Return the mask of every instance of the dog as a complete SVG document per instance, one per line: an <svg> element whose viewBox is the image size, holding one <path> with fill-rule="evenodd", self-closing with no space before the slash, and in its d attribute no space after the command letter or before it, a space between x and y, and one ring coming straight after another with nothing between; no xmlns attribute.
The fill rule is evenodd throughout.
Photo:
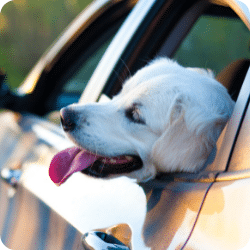
<svg viewBox="0 0 250 250"><path fill-rule="evenodd" d="M180 65L176 61L166 58L157 58L138 71L133 76L126 80L120 92L109 101L104 103L72 104L61 110L62 125L69 138L82 150L87 150L97 157L88 167L84 167L84 173L98 177L110 177L122 175L135 179L139 182L144 182L156 177L158 173L181 172L196 172L201 169L214 146L221 132L232 113L234 102L223 85L216 81L211 71L197 68L186 68ZM120 156L125 157L122 163L118 160ZM95 164L99 158L99 167Z"/></svg>

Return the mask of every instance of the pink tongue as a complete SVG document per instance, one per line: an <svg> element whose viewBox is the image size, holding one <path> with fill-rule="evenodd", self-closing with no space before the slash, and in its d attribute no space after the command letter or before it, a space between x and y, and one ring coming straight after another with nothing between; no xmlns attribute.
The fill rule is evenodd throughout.
<svg viewBox="0 0 250 250"><path fill-rule="evenodd" d="M71 148L69 148L62 151L55 155L51 162L49 170L49 175L52 181L58 185L60 185L64 182L65 182L67 178L75 172L83 170L88 167L96 161L100 156L94 154L86 150L83 150L79 148L75 147Z"/></svg>
<svg viewBox="0 0 250 250"><path fill-rule="evenodd" d="M74 148L69 148L62 151L55 155L52 160L50 164L49 171L49 175L51 179L55 184L60 185L66 181L68 177L69 177L74 173L85 169L92 165L97 159L102 161L103 163L111 165L122 164L130 162L133 160L132 157L124 156L114 157L110 158L101 156L90 152L84 149L76 148L78 147L72 147Z"/></svg>

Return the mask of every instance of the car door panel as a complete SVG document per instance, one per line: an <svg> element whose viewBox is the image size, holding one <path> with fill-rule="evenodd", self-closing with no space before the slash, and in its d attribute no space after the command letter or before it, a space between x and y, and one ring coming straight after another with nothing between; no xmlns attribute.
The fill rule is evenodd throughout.
<svg viewBox="0 0 250 250"><path fill-rule="evenodd" d="M15 187L1 179L1 191L0 198L3 205L0 216L1 228L1 233L3 241L8 247L15 249L19 249L23 243L23 249L35 249L36 244L43 244L40 249L64 249L62 245L69 245L73 238L64 233L68 230L70 235L74 231L79 240L82 234L95 228L106 227L118 223L127 222L135 226L136 230L140 232L145 212L145 196L142 190L135 183L126 181L126 179L109 181L95 180L87 177L81 173L76 173L64 184L59 189L50 179L48 173L48 167L53 156L59 150L73 145L69 141L62 136L62 131L57 126L50 124L44 120L31 115L22 116L7 112L0 115L0 120L2 121L1 134L5 134L11 128L11 140L6 140L4 145L1 144L2 149L8 149L0 157L5 159L6 154L14 151L16 154L6 160L4 166L5 170L14 167L22 171L22 175L19 181ZM24 142L29 140L29 138L33 138L32 148L31 145L24 150ZM139 205L133 207L133 212L123 208L132 203ZM50 247L57 241L58 248ZM97 198L99 202L97 205L96 200Z"/></svg>
<svg viewBox="0 0 250 250"><path fill-rule="evenodd" d="M143 185L144 192L147 194L147 212L145 218L142 232L144 237L145 244L152 249L156 250L159 249L181 249L185 244L191 233L201 206L208 190L211 184L210 182L187 182L179 180L161 181L154 180Z"/></svg>
<svg viewBox="0 0 250 250"><path fill-rule="evenodd" d="M226 171L222 172L217 175L214 183L208 193L203 205L193 232L187 246L193 249L243 249L249 249L250 245L250 218L249 214L250 206L250 178L249 155L249 120L250 116L249 103L249 88L250 78L249 71L245 79L238 98L236 104L235 110L229 123L231 127L231 137L234 133L234 143L230 143L231 147L230 154L228 158ZM210 242L209 246L205 246L203 242Z"/></svg>
<svg viewBox="0 0 250 250"><path fill-rule="evenodd" d="M9 199L9 201L6 213L0 215L5 217L5 221L2 230L1 238L4 244L9 248L14 250L17 249L58 249L82 249L81 240L82 234L80 233L49 207L31 193L21 186L19 186L16 191L13 197ZM9 187L5 187L5 191L9 193ZM1 188L2 194L8 196Z"/></svg>
<svg viewBox="0 0 250 250"><path fill-rule="evenodd" d="M53 156L57 151L73 145L65 139L60 128L34 116L30 115L17 116L12 113L2 113L0 117L1 121L9 119L10 125L7 121L1 130L2 135L11 128L12 138L16 138L14 147L13 139L9 140L10 144L1 145L2 148L12 148L15 153L15 157L11 157L10 161L5 162L4 168L17 168L23 172L16 187L2 180L0 199L5 205L0 215L1 221L1 234L4 243L11 249L35 249L39 244L39 249L79 249L77 248L67 248L63 246L70 246L76 237L81 247L80 239L83 234L97 228L104 228L123 223L129 224L133 234L132 246L136 249L142 248L145 244L154 249L172 244L176 247L185 242L191 231L205 194L210 183L187 183L170 179L163 181L153 181L141 186L124 177L108 180L94 179L81 173L76 173L58 188L50 179L48 173L48 166ZM25 143L29 138L33 138L25 150ZM167 240L164 236L166 232L170 232Z"/></svg>
<svg viewBox="0 0 250 250"><path fill-rule="evenodd" d="M1 206L0 221L0 234L4 243L11 249L40 249L57 250L82 249L81 237L87 232L99 228L108 228L114 225L128 224L132 231L132 249L182 249L186 248L199 249L205 249L203 242L210 242L210 237L214 237L209 249L226 246L233 249L236 244L243 248L247 246L249 231L247 213L250 204L241 197L249 195L248 185L249 179L245 178L239 180L225 179L218 171L225 171L234 141L237 137L248 98L249 88L249 73L238 98L234 113L219 141L217 149L219 153L205 171L197 174L183 174L178 173L160 176L156 179L139 185L133 181L123 177L114 179L106 180L91 178L79 172L70 177L64 184L58 187L49 179L48 168L52 158L58 151L74 145L65 138L61 129L45 120L33 115L5 112L0 114L0 146L1 150L0 161L2 169L22 172L21 178L17 182L6 179L3 171L0 183L0 202ZM132 44L134 32L156 1L152 0L145 5L142 0L133 11L128 23L124 23L123 29L113 42L94 73L82 97L81 102L96 101L102 93L115 66L121 62L127 67L126 62L118 59L124 52L128 43ZM130 25L139 12L140 19L132 31ZM242 216L235 213L236 209L241 209L240 203L246 205L242 211ZM241 228L237 231L239 225L246 226L246 234ZM181 1L183 10L179 13L184 13L184 8L187 1ZM130 35L124 39L126 29L130 31ZM120 48L114 57L114 47ZM229 228L232 220L234 229ZM235 238L230 238L235 231ZM121 48L121 40L125 41ZM227 216L233 219L226 220ZM95 88L98 81L99 87ZM230 241L233 246L229 246Z"/></svg>
<svg viewBox="0 0 250 250"><path fill-rule="evenodd" d="M250 127L250 113L249 106L248 106L245 117L242 120L242 127L236 141L235 146L228 169L228 171L232 171L232 172L244 170L248 170L250 166L249 165L250 154L249 149L250 139L249 135Z"/></svg>
<svg viewBox="0 0 250 250"><path fill-rule="evenodd" d="M249 249L250 243L250 215L249 217L250 202L249 198L250 194L250 190L249 188L250 182L249 178L229 181L219 181L213 184L212 188L210 189L202 208L197 222L191 237L187 244L187 248L196 249L225 249L229 250L238 249ZM209 244L204 244L205 242L209 242Z"/></svg>
<svg viewBox="0 0 250 250"><path fill-rule="evenodd" d="M4 181L8 170L25 172L25 167L34 161L41 165L47 163L42 160L46 160L44 156L52 158L53 153L48 154L49 147L49 143L38 137L33 129L44 121L35 117L29 116L16 115L10 112L1 113L1 136L5 138L1 146L2 153L1 158L3 169L1 169L0 194L1 209L0 218L0 233L2 241L11 249L69 249L62 246L72 244L73 238L69 237L65 232L69 232L71 236L73 231L76 238L78 234L80 247L81 245L81 234L57 214L47 205L40 199L22 185L24 174L17 183L13 179L12 182ZM35 171L35 175L32 178L35 186L39 177L39 171Z"/></svg>

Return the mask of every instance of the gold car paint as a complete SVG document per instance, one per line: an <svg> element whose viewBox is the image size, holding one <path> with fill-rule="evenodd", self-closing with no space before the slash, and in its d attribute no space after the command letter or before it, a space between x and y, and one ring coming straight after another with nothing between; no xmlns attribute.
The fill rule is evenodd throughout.
<svg viewBox="0 0 250 250"><path fill-rule="evenodd" d="M214 183L207 196L201 210L198 220L191 237L187 245L187 249L200 250L198 249L206 250L217 249L238 250L242 249L246 250L250 248L250 242L249 238L250 232L250 218L249 214L250 208L250 178L236 180L219 182Z"/></svg>

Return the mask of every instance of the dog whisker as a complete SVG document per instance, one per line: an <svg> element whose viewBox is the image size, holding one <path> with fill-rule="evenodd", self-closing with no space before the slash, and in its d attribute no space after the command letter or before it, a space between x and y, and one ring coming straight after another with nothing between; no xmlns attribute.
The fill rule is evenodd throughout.
<svg viewBox="0 0 250 250"><path fill-rule="evenodd" d="M118 79L118 80L121 84L122 85L127 77L127 75L124 77L122 77L119 73L114 70L113 71L116 75Z"/></svg>
<svg viewBox="0 0 250 250"><path fill-rule="evenodd" d="M131 75L132 77L131 72L129 68L125 62L122 58L120 58L120 62L121 60L127 70L128 74L128 76L127 74L125 78L129 78L127 76L131 77Z"/></svg>

